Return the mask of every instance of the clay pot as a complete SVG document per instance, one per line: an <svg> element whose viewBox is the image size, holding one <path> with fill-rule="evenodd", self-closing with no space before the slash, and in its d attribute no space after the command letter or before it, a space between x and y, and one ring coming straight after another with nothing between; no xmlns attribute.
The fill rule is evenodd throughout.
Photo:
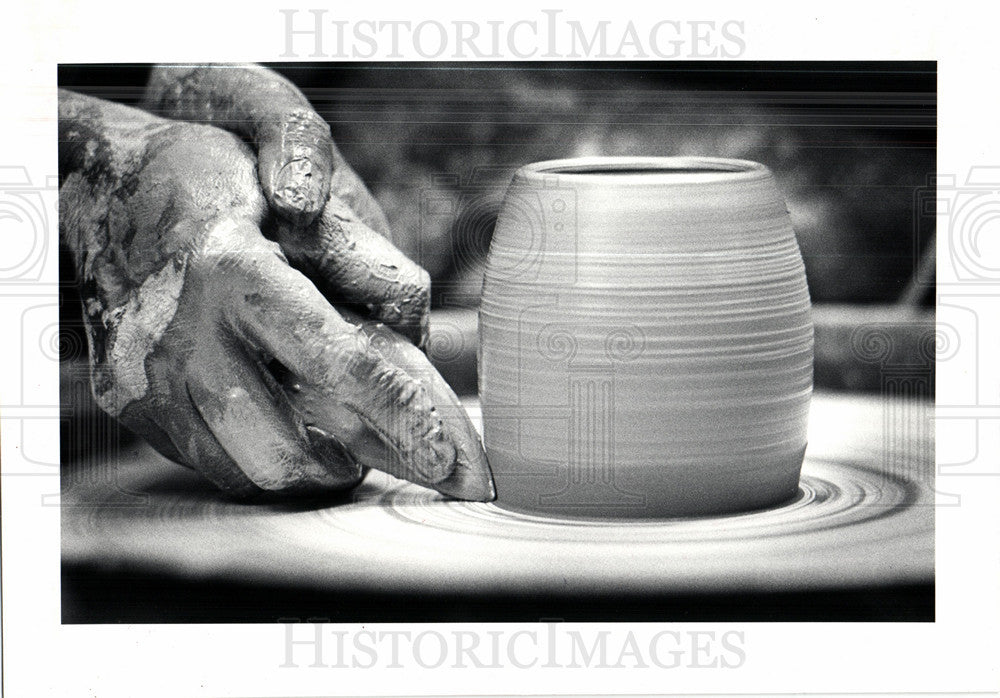
<svg viewBox="0 0 1000 698"><path fill-rule="evenodd" d="M486 452L495 477L499 506L557 515L643 518L713 514L771 506L795 496L806 443L807 416L812 386L813 332L804 267L785 204L768 168L754 162L708 158L587 158L534 163L517 171L503 202L488 258L480 312L480 383Z"/></svg>

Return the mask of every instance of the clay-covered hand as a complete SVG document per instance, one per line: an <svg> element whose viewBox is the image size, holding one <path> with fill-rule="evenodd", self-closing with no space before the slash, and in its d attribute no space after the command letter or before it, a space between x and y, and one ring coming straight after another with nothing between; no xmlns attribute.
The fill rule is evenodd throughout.
<svg viewBox="0 0 1000 698"><path fill-rule="evenodd" d="M290 220L308 223L322 210L330 190L336 157L338 176L343 177L343 163L333 144L329 127L294 85L270 70L251 64L207 64L203 65L169 65L153 67L142 108L173 119L210 123L240 135L255 145L258 153L261 183L266 197L275 210Z"/></svg>
<svg viewBox="0 0 1000 698"><path fill-rule="evenodd" d="M398 269L379 259L380 237L389 235L389 226L379 204L336 147L327 124L295 85L271 70L252 64L158 65L152 71L143 102L143 108L166 118L211 124L238 134L255 148L258 156L258 173L266 200L284 223L281 245L290 262L313 279L324 293L349 288L354 284L364 284L358 291L369 316L392 324L421 347L426 340L428 327L428 297L419 293L413 279L402 279ZM410 282L412 294L383 299L377 287L386 284L394 287L400 282ZM365 244L372 254L352 254L349 243ZM335 226L309 226L319 217L337 222ZM336 235L340 228L353 229L350 236Z"/></svg>
<svg viewBox="0 0 1000 698"><path fill-rule="evenodd" d="M258 181L255 155L237 136L213 127L161 119L139 110L64 91L60 92L60 234L75 257L89 335L94 395L101 407L146 438L164 455L199 470L226 492L246 496L343 489L358 483L367 467L376 467L457 497L487 500L494 496L488 467L472 426L453 393L417 348L383 322L346 319L327 299L379 309L427 303L427 274L336 201L310 226L279 221L266 237L261 232L268 206ZM327 297L303 273L289 265L287 252L299 245L317 253L308 260ZM382 315L389 325L412 330L405 317ZM360 271L376 268L386 273L364 276Z"/></svg>

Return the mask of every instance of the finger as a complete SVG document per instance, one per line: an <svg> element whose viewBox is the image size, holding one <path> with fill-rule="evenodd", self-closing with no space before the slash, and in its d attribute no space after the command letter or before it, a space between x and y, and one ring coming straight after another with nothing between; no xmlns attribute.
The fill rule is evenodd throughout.
<svg viewBox="0 0 1000 698"><path fill-rule="evenodd" d="M216 439L188 395L182 395L171 407L169 411L160 411L157 422L164 428L145 429L152 423L150 419L140 414L141 408L131 404L120 416L121 421L129 428L149 439L154 448L166 457L196 470L229 496L239 499L249 499L259 496L263 491L247 477Z"/></svg>
<svg viewBox="0 0 1000 698"><path fill-rule="evenodd" d="M228 236L230 240L219 240L219 247L229 251L224 259L212 260L204 278L219 280L214 291L233 329L248 343L278 360L304 384L323 394L332 404L344 404L398 453L415 476L429 482L440 482L453 472L456 462L456 446L429 397L426 387L401 369L386 362L358 327L344 320L309 280L280 260L252 224L228 222L215 228L214 236ZM340 439L343 425L332 420L315 425Z"/></svg>
<svg viewBox="0 0 1000 698"><path fill-rule="evenodd" d="M495 499L495 489L491 472L477 432L460 400L441 375L433 366L426 355L386 326L372 321L362 322L345 312L345 317L350 321L359 323L362 330L370 339L372 344L386 360L422 382L427 388L431 400L456 446L457 454L457 465L449 477L432 485L437 491L462 499L478 501L490 501Z"/></svg>
<svg viewBox="0 0 1000 698"><path fill-rule="evenodd" d="M421 347L426 341L429 323L430 279L426 271L407 257L388 240L363 222L359 216L341 200L331 196L319 220L314 226L304 230L288 225L278 226L278 241L290 262L313 280L330 303L365 306L373 320L382 321Z"/></svg>
<svg viewBox="0 0 1000 698"><path fill-rule="evenodd" d="M305 96L290 82L271 70L255 65L172 65L153 68L144 99L144 107L170 118L211 123L234 132L255 143L257 147L261 185L270 204L279 215L299 225L305 225L314 220L327 200L334 163L334 146L328 125L312 108Z"/></svg>
<svg viewBox="0 0 1000 698"><path fill-rule="evenodd" d="M158 424L143 414L135 402L126 406L119 416L119 420L130 430L143 438L157 451L165 457L187 467L192 467L174 445L167 432L162 429Z"/></svg>
<svg viewBox="0 0 1000 698"><path fill-rule="evenodd" d="M401 368L424 385L433 404L456 448L456 465L451 474L435 483L414 472L385 441L358 416L349 409L328 400L319 392L297 383L288 384L291 402L310 421L326 422L335 421L345 425L341 433L350 434L344 440L352 454L360 463L432 488L455 498L477 501L491 501L496 497L492 476L475 429L459 400L429 362L426 356L405 339L380 323L364 322L345 313L352 323L357 324L384 359Z"/></svg>
<svg viewBox="0 0 1000 698"><path fill-rule="evenodd" d="M329 195L333 167L332 158L332 139L328 125L321 117L310 109L299 109L277 115L274 121L260 124L257 137L260 179L265 195L271 205L280 215L298 225L305 225L314 220L321 210Z"/></svg>
<svg viewBox="0 0 1000 698"><path fill-rule="evenodd" d="M268 390L263 379L263 368L257 365L237 346L219 346L214 351L211 343L205 342L197 352L192 363L201 369L188 379L188 391L201 418L238 467L257 487L270 492L315 492L345 489L356 485L362 477L361 468L334 439L321 430L309 427L295 419L291 408L282 392Z"/></svg>

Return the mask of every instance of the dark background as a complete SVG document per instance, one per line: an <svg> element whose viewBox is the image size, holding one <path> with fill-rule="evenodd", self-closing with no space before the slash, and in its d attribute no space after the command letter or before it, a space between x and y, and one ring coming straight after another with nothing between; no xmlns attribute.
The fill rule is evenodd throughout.
<svg viewBox="0 0 1000 698"><path fill-rule="evenodd" d="M516 166L540 160L587 155L705 155L756 160L772 168L787 199L806 265L814 302L891 303L899 299L932 232L933 212L919 211L920 199L936 169L936 63L748 62L582 63L493 63L271 64L300 88L329 123L342 151L372 190L390 218L395 243L429 270L436 285L435 305L476 305L483 263L503 189ZM59 86L122 102L138 105L150 70L146 65L60 65ZM429 214L420 202L452 198L454 215Z"/></svg>

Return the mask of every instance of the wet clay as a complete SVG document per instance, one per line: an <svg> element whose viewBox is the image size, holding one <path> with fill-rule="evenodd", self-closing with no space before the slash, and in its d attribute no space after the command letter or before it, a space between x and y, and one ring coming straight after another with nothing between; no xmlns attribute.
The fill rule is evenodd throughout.
<svg viewBox="0 0 1000 698"><path fill-rule="evenodd" d="M60 95L61 236L74 255L85 298L94 392L101 406L148 439L161 453L197 469L230 494L314 492L353 486L368 467L386 467L396 474L462 498L492 499L490 473L467 416L421 352L388 327L375 336L339 315L316 285L335 295L332 300L364 304L419 339L425 334L427 275L336 201L309 227L284 222L265 239L259 228L267 209L252 151L235 135L212 127L167 121L133 109L65 92ZM391 465L369 456L357 439L375 434L395 457ZM395 343L410 348L405 366L394 365L385 355ZM282 386L269 367L276 362L293 377L294 391ZM294 403L302 398L330 408L307 411ZM315 285L288 262L314 274Z"/></svg>

